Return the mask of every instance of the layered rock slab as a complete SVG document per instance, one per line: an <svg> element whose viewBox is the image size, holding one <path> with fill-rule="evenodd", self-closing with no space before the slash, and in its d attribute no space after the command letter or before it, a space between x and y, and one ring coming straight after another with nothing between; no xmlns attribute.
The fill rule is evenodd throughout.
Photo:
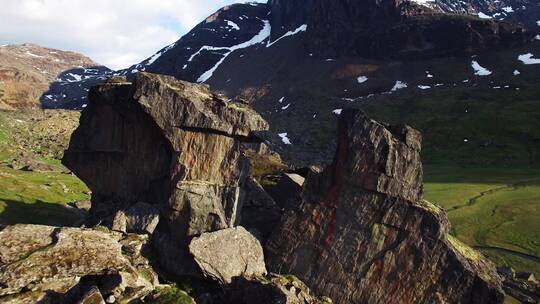
<svg viewBox="0 0 540 304"><path fill-rule="evenodd" d="M288 214L267 244L267 266L270 271L295 274L316 292L328 296L338 303L500 303L504 299L500 280L493 265L480 254L448 235L449 225L445 212L437 206L422 200L422 168L420 160L421 136L418 131L406 126L386 126L369 119L361 111L344 111L340 122L338 147L333 163L321 173L313 173L307 178L299 207Z"/></svg>
<svg viewBox="0 0 540 304"><path fill-rule="evenodd" d="M239 222L245 181L248 175L248 163L241 151L241 143L254 140L252 133L268 129L268 125L260 116L245 104L230 101L222 96L212 93L208 86L180 81L171 77L140 72L132 84L124 78L116 78L90 90L89 106L83 111L79 127L74 133L63 160L64 164L79 176L93 192L91 213L96 220L111 218L119 211L127 211L138 202L145 202L160 210L159 224L153 232L152 239L162 267L174 274L181 275L194 271L196 267L188 253L187 249L190 239L203 233L232 227Z"/></svg>

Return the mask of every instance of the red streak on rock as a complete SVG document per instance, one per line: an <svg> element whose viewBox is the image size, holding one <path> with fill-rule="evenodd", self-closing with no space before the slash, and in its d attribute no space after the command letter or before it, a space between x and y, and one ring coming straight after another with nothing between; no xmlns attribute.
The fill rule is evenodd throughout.
<svg viewBox="0 0 540 304"><path fill-rule="evenodd" d="M332 184L324 200L324 205L330 209L328 215L328 223L325 241L328 246L333 246L336 227L336 214L339 203L339 195L341 192L343 185L343 178L345 170L345 164L347 157L347 152L349 149L348 145L349 125L349 119L343 119L340 128L341 129L339 133L341 137L338 142L340 143L338 147L332 168Z"/></svg>

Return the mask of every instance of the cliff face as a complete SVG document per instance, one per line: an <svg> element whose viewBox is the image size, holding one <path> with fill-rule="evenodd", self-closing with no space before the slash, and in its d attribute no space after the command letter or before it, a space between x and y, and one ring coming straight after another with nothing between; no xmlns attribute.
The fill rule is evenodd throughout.
<svg viewBox="0 0 540 304"><path fill-rule="evenodd" d="M306 24L308 19L310 18L312 8L316 0L269 0L268 4L270 7L271 16L270 21L272 29L271 40L276 40L288 31L293 31L301 25Z"/></svg>
<svg viewBox="0 0 540 304"><path fill-rule="evenodd" d="M339 304L352 303L502 303L503 297L500 280L493 265L479 254L448 235L449 225L445 212L440 208L422 199L422 169L420 159L421 136L418 131L406 126L385 126L369 119L361 112L351 110L343 112L339 130L339 144L333 163L321 173L312 173L306 181L299 207L287 215L267 245L267 265L270 271L295 274L317 292L327 295Z"/></svg>
<svg viewBox="0 0 540 304"><path fill-rule="evenodd" d="M192 259L187 257L187 245L191 238L205 232L233 227L239 221L243 192L243 185L248 174L247 162L240 150L240 143L249 139L251 132L266 129L268 125L260 116L244 104L230 102L223 98L210 92L207 86L178 81L170 77L141 73L132 85L124 79L113 80L90 91L91 104L82 114L80 126L74 133L69 148L65 153L63 163L88 184L93 193L91 212L95 219L112 222L113 229L119 212L138 213L128 208L139 202L148 203L160 211L161 217L153 238L162 267L175 274L182 274L193 271Z"/></svg>
<svg viewBox="0 0 540 304"><path fill-rule="evenodd" d="M524 28L510 23L475 18L463 15L442 14L423 6L417 6L407 1L382 1L364 0L360 1L342 0L337 1L327 0L320 0L314 6L308 27L307 41L310 52L324 57L347 56L358 56L372 58L398 58L417 59L421 58L472 54L492 49L512 46L524 43L527 38Z"/></svg>

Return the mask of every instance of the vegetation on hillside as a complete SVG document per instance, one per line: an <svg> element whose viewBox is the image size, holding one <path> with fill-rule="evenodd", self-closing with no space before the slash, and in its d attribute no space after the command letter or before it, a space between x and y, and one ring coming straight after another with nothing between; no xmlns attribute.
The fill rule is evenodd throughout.
<svg viewBox="0 0 540 304"><path fill-rule="evenodd" d="M89 199L89 190L79 179L70 173L61 164L59 160L78 121L78 113L63 111L34 111L17 113L11 112L0 112L0 224L30 223L35 224L60 225L72 225L79 218L77 212L67 204Z"/></svg>

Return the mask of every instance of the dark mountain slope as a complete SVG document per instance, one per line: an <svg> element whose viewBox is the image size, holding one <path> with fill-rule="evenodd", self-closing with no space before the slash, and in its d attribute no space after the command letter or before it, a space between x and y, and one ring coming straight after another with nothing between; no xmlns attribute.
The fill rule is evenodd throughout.
<svg viewBox="0 0 540 304"><path fill-rule="evenodd" d="M517 88L527 82L531 85L537 81L537 66L523 64L517 57L530 54L530 58L540 58L540 43L535 36L540 28L534 20L540 20L539 4L524 0L478 1L465 2L447 0L425 1L328 1L271 0L268 4L236 4L223 8L202 22L176 43L165 48L146 60L120 73L132 77L139 71L167 74L192 82L204 82L231 98L239 97L251 103L270 122L271 130L268 139L275 144L275 148L301 163L320 162L327 158L328 153L320 150L332 151L333 139L331 135L340 109L347 107L360 107L364 100L398 94L419 94L428 95L435 90L466 92L479 87L497 92L493 87Z"/></svg>

